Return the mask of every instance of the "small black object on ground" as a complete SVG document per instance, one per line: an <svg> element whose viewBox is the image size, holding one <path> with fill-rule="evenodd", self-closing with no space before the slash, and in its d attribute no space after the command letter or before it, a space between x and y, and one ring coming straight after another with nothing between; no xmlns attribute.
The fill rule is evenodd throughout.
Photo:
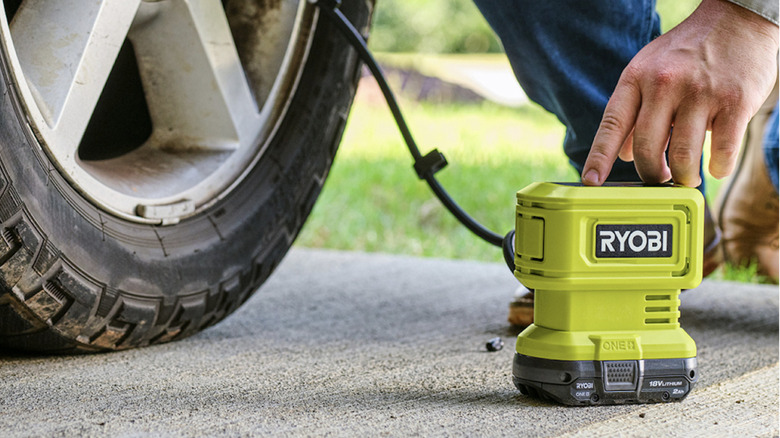
<svg viewBox="0 0 780 438"><path fill-rule="evenodd" d="M491 352L495 352L500 350L504 347L504 343L501 337L496 337L487 341L486 346L487 351Z"/></svg>

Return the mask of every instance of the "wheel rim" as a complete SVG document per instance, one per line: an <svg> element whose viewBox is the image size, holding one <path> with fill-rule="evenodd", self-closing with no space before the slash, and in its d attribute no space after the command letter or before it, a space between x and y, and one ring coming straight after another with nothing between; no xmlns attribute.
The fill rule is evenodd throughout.
<svg viewBox="0 0 780 438"><path fill-rule="evenodd" d="M36 0L6 1L0 13L0 37L9 70L33 133L57 169L84 196L105 211L135 222L173 224L204 210L228 194L261 157L290 100L309 46L314 11L305 1L211 0Z"/></svg>

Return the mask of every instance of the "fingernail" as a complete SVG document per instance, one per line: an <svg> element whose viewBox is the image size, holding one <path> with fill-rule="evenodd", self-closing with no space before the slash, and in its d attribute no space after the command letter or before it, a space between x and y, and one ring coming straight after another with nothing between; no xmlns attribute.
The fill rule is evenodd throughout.
<svg viewBox="0 0 780 438"><path fill-rule="evenodd" d="M600 181L598 172L594 169L591 169L585 173L582 180L584 184L589 185L599 185Z"/></svg>

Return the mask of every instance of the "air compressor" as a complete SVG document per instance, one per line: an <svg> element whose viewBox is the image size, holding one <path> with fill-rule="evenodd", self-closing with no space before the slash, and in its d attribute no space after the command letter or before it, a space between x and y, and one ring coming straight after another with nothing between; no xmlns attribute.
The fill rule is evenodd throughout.
<svg viewBox="0 0 780 438"><path fill-rule="evenodd" d="M697 189L671 185L611 184L596 188L564 183L533 183L517 193L515 245L515 277L535 292L534 323L518 335L513 365L513 380L520 392L570 405L662 402L682 400L698 379L695 342L679 325L680 290L698 286L702 275L703 197Z"/></svg>

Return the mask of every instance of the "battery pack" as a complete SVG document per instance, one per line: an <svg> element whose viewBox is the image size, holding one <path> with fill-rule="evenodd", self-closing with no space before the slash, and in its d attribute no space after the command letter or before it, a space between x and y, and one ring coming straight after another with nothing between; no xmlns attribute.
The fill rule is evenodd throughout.
<svg viewBox="0 0 780 438"><path fill-rule="evenodd" d="M523 394L572 406L612 404L651 403L678 401L684 399L688 395L698 378L696 367L697 363L696 358L664 359L651 359L620 361L566 361L537 358L515 353L513 365L513 383Z"/></svg>

